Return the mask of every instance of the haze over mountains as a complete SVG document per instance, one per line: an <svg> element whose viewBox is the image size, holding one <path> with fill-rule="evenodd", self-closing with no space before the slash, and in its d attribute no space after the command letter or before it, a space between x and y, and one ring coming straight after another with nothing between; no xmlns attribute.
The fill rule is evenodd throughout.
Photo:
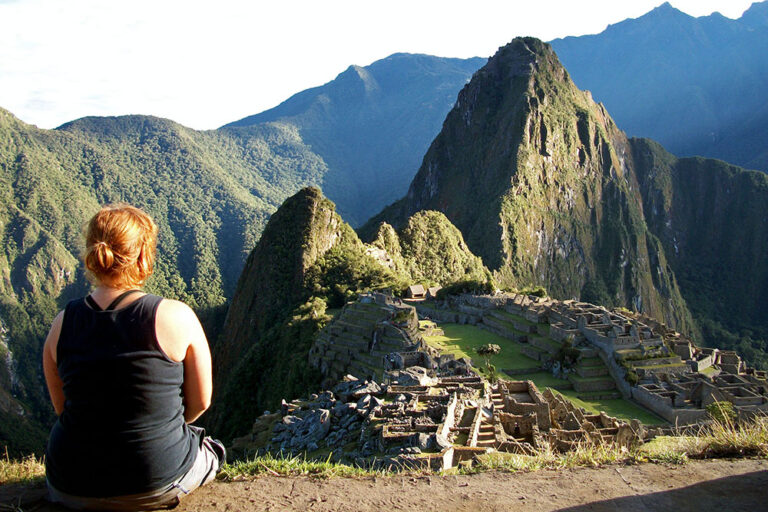
<svg viewBox="0 0 768 512"><path fill-rule="evenodd" d="M354 226L359 225L403 194L429 144L439 130L446 113L452 106L458 91L469 79L474 71L484 64L485 59L449 59L423 55L395 54L365 67L351 66L328 84L298 93L273 109L234 122L226 126L249 126L269 122L277 122L295 127L303 140L329 166L321 181L324 192L337 203L341 215Z"/></svg>
<svg viewBox="0 0 768 512"><path fill-rule="evenodd" d="M596 100L603 103L621 128L629 135L648 137L660 142L666 149L679 156L705 156L717 158L748 168L768 171L768 104L765 100L765 92L768 88L768 1L753 4L739 19L733 20L716 13L709 16L696 18L686 14L665 3L640 18L626 20L610 26L599 34L553 40L551 44L578 87L591 91Z"/></svg>

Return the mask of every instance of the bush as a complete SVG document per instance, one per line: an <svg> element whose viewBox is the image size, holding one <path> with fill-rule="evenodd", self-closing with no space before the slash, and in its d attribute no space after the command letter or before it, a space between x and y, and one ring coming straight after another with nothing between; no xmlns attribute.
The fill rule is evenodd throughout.
<svg viewBox="0 0 768 512"><path fill-rule="evenodd" d="M498 344L485 344L475 349L476 353L483 356L488 356L500 354L501 348Z"/></svg>
<svg viewBox="0 0 768 512"><path fill-rule="evenodd" d="M737 416L736 412L733 408L733 404L731 402L723 401L717 401L706 406L707 414L714 420L723 424L732 424L735 420Z"/></svg>
<svg viewBox="0 0 768 512"><path fill-rule="evenodd" d="M461 280L440 289L437 294L437 299L442 300L451 295L458 295L466 293L483 294L493 293L495 290L493 283L489 280L484 281L476 280Z"/></svg>
<svg viewBox="0 0 768 512"><path fill-rule="evenodd" d="M527 286L517 291L517 293L525 295L540 297L542 298L547 296L547 292L545 287L541 286L534 286L530 285L532 286Z"/></svg>

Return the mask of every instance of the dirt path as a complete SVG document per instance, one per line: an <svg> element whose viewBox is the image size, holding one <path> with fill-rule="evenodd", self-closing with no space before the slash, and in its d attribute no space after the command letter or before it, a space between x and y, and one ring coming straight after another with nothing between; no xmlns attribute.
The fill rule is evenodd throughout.
<svg viewBox="0 0 768 512"><path fill-rule="evenodd" d="M682 511L768 510L768 460L718 460L690 462L682 466L668 466L651 464L513 474L489 473L468 476L428 477L406 477L324 480L305 478L264 477L245 482L224 483L216 482L192 494L175 510L179 512L242 511L368 511L385 512L391 510L448 511L509 511L513 506L515 510L548 511L620 511L624 512L669 510ZM59 511L64 510L41 501L42 489L15 490L16 496L12 496L12 489L0 487L0 503L21 502L23 511Z"/></svg>

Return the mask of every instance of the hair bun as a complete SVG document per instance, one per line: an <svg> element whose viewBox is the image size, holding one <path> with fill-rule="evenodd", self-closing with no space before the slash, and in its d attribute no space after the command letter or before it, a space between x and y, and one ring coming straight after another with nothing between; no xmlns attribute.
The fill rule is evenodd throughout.
<svg viewBox="0 0 768 512"><path fill-rule="evenodd" d="M115 258L113 251L107 243L103 241L99 241L94 244L91 251L95 260L96 266L105 271L109 270L114 266Z"/></svg>

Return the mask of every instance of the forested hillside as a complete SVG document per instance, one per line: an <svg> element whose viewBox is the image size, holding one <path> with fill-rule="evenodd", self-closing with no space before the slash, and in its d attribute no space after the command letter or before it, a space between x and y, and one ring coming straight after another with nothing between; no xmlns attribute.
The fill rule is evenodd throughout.
<svg viewBox="0 0 768 512"><path fill-rule="evenodd" d="M277 123L199 133L167 120L140 116L82 119L53 130L41 130L23 123L6 111L0 111L0 236L2 243L0 258L0 321L5 368L0 373L0 385L14 402L0 400L3 410L20 410L37 425L49 424L51 411L43 385L40 362L41 345L54 314L71 298L81 294L88 288L78 262L82 224L104 203L124 201L140 206L153 215L160 228L156 272L147 285L147 290L186 301L196 309L209 328L221 322L225 300L232 294L244 262L271 213L282 200L305 184L317 183L326 166L301 142L294 128ZM15 414L1 416L0 439L8 439ZM41 436L39 429L29 429L33 445Z"/></svg>

